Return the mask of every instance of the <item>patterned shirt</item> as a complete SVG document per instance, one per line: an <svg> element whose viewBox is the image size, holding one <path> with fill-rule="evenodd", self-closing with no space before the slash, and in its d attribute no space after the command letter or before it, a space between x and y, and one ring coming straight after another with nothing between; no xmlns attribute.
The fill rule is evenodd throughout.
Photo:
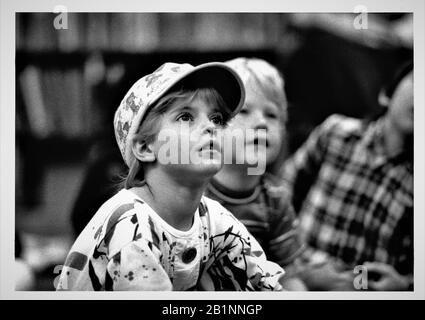
<svg viewBox="0 0 425 320"><path fill-rule="evenodd" d="M282 290L278 280L284 273L283 269L275 263L266 260L265 255L260 246L241 223L228 211L215 201L203 197L195 214L192 227L187 231L177 230L164 221L149 205L131 191L123 189L103 204L74 243L68 255L58 283L57 290L187 290Z"/></svg>
<svg viewBox="0 0 425 320"><path fill-rule="evenodd" d="M212 180L206 190L205 195L210 198L216 200L227 209L233 213L238 220L242 222L256 239L264 250L269 260L274 261L282 266L286 266L292 263L304 250L304 245L299 236L298 223L292 206L289 199L286 195L287 191L277 178L269 174L267 174L262 177L260 184L253 190L245 192L237 192L229 189L220 184L216 180Z"/></svg>
<svg viewBox="0 0 425 320"><path fill-rule="evenodd" d="M383 144L383 119L368 124L360 120L337 115L332 115L314 130L305 143L287 162L283 169L283 175L290 189L292 202L300 218L300 227L309 245L342 260L351 268L366 261L378 261L392 265L402 274L413 274L413 163L405 157L390 158L386 155Z"/></svg>

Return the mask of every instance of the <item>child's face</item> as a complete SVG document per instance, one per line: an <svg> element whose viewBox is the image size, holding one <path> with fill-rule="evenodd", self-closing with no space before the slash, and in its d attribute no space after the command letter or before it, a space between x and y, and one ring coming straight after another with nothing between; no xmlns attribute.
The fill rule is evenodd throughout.
<svg viewBox="0 0 425 320"><path fill-rule="evenodd" d="M246 85L246 97L244 106L241 110L232 120L229 124L228 130L239 130L245 133L245 154L233 151L233 159L237 163L243 162L244 164L263 163L269 164L276 159L281 149L282 141L282 113L280 107L275 103L263 95L260 91L253 88L253 85L248 82ZM266 131L266 139L262 138L262 132ZM226 130L225 139L231 137ZM255 131L254 135L246 133L250 131Z"/></svg>
<svg viewBox="0 0 425 320"><path fill-rule="evenodd" d="M394 93L389 105L388 115L395 129L399 131L404 134L413 134L413 72L408 73L399 84Z"/></svg>
<svg viewBox="0 0 425 320"><path fill-rule="evenodd" d="M222 166L222 154L221 133L223 126L223 116L219 109L207 103L202 99L196 97L190 101L179 99L166 111L161 120L161 128L157 137L153 143L153 149L159 166L164 170L175 176L183 177L188 179L196 177L208 177L212 176L220 170Z"/></svg>

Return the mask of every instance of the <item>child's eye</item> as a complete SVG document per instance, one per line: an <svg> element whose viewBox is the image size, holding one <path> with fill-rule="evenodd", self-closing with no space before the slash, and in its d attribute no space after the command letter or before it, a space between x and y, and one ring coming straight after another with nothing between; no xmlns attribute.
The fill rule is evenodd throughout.
<svg viewBox="0 0 425 320"><path fill-rule="evenodd" d="M211 119L212 122L217 125L224 125L224 119L222 115L220 114L216 114L212 116Z"/></svg>
<svg viewBox="0 0 425 320"><path fill-rule="evenodd" d="M182 121L186 122L189 121L193 121L193 116L189 113L185 112L185 113L180 114L177 118L178 121Z"/></svg>
<svg viewBox="0 0 425 320"><path fill-rule="evenodd" d="M244 115L248 114L248 110L244 108L245 109L241 109L239 113L240 114L244 114Z"/></svg>
<svg viewBox="0 0 425 320"><path fill-rule="evenodd" d="M277 119L277 114L275 113L270 112L266 114L267 117L273 119Z"/></svg>

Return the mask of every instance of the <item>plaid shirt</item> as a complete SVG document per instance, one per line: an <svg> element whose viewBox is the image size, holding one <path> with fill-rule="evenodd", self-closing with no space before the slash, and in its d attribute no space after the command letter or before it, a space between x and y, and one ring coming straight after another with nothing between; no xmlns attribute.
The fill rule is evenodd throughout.
<svg viewBox="0 0 425 320"><path fill-rule="evenodd" d="M305 143L287 162L283 168L284 179L288 184L292 201L300 217L300 228L310 246L328 253L332 256L340 259L351 268L366 261L378 261L392 265L402 274L413 273L413 162L400 158L387 158L382 142L382 119L368 124L360 120L337 115L333 115L314 130Z"/></svg>

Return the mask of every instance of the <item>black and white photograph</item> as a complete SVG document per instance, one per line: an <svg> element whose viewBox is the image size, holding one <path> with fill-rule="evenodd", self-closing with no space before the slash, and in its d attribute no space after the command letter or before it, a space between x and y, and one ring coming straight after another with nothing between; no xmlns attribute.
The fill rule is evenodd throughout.
<svg viewBox="0 0 425 320"><path fill-rule="evenodd" d="M423 104L424 54L424 4L410 1L380 9L373 0L360 3L351 2L334 10L294 6L258 9L208 8L153 9L123 4L122 10L115 5L89 9L64 2L36 7L21 1L15 6L2 2L2 64L1 109L2 115L1 256L2 298L67 299L69 293L78 299L101 299L107 297L93 291L115 291L107 300L126 291L131 299L162 299L162 296L197 299L246 299L344 299L393 298L424 299L424 262L423 171L420 153L424 111L413 104ZM220 305L202 309L181 309L170 304L161 314L170 315L188 311L190 317L213 311L215 315L261 312L261 306Z"/></svg>

